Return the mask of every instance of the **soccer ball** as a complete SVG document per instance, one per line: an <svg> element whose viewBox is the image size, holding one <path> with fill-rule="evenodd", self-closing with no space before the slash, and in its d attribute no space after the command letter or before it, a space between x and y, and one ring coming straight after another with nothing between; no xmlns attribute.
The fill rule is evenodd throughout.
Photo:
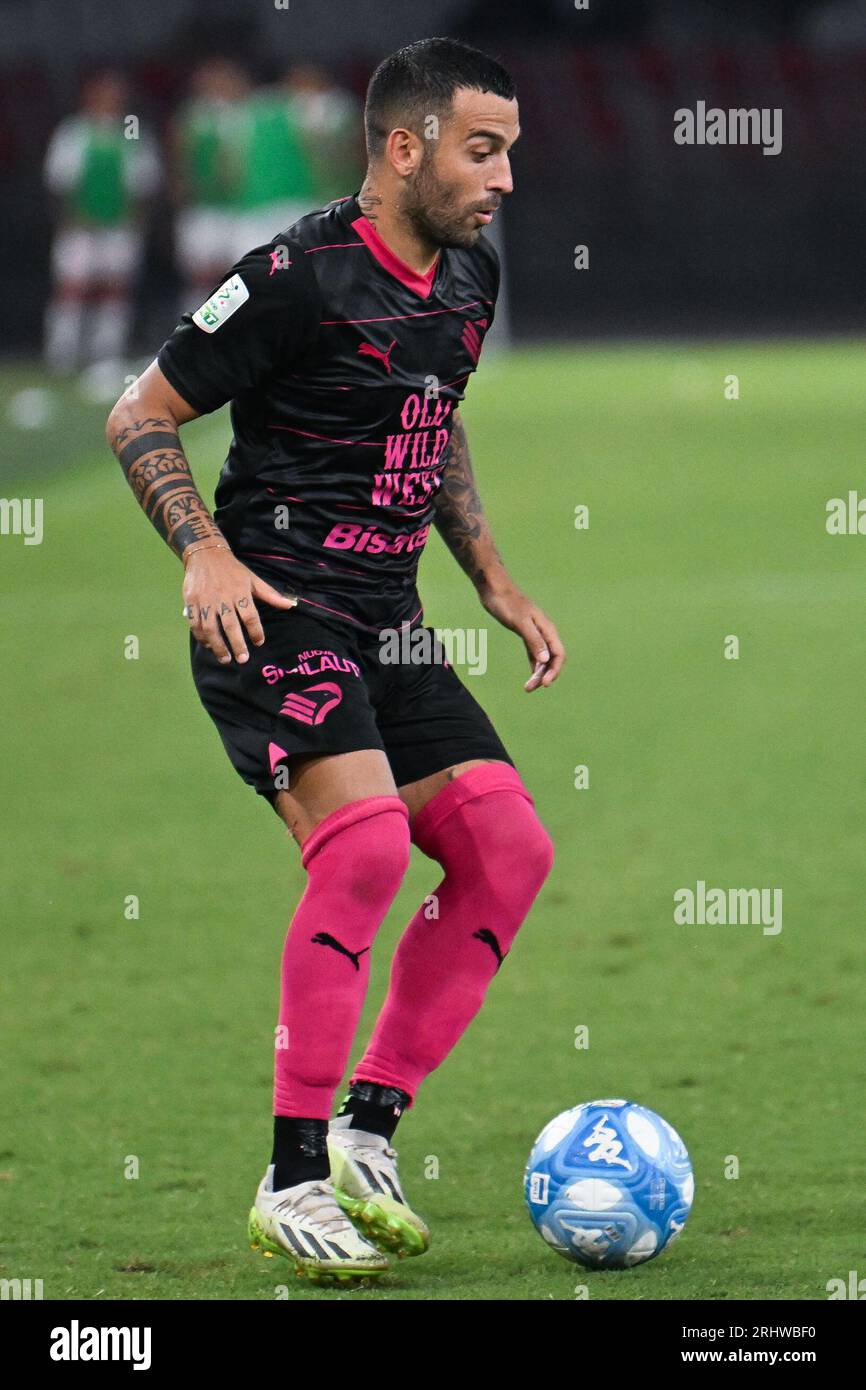
<svg viewBox="0 0 866 1390"><path fill-rule="evenodd" d="M525 1169L524 1192L531 1219L542 1238L563 1257L591 1268L626 1268L654 1258L680 1234L693 1202L694 1180L688 1153L678 1134L662 1117L642 1105L620 1099L585 1102L554 1117L538 1135Z"/></svg>

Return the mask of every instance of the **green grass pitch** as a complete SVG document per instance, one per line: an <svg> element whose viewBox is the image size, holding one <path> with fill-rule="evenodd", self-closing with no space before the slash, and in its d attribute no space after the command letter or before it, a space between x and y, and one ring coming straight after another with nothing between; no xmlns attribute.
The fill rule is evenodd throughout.
<svg viewBox="0 0 866 1390"><path fill-rule="evenodd" d="M863 1059L864 537L827 535L824 506L862 479L864 344L831 343L554 349L492 356L471 386L464 412L482 493L503 555L518 581L558 622L571 658L555 687L526 695L523 646L488 617L436 536L421 564L421 590L430 624L489 628L487 674L464 677L501 732L558 847L555 867L478 1017L396 1132L405 1187L432 1230L433 1247L366 1290L316 1291L247 1250L245 1217L269 1152L273 1041L281 941L304 880L295 848L272 813L233 773L189 678L179 568L139 512L101 438L105 412L63 395L58 417L42 431L6 432L3 495L44 497L43 544L3 535L2 765L5 807L0 1277L43 1278L46 1299L273 1299L286 1282L292 1299L574 1299L578 1285L602 1300L826 1298L826 1281L862 1267ZM590 1273L559 1258L535 1235L522 1202L522 1171L535 1134L560 1109L605 1096L627 1096L660 1111L685 1138L696 1172L696 1200L682 1238L661 1258L628 1272ZM702 879L713 887L781 887L784 927L675 925L672 894ZM377 940L356 1060L383 997L391 954L403 927L439 872L419 852ZM194 470L208 497L228 439L226 413L184 431ZM42 381L22 367L2 374L4 394ZM589 506L589 529L574 529L575 506ZM139 920L124 918L126 896L140 898ZM739 377L739 400L724 398L727 375ZM739 660L724 659L727 636L739 637ZM139 638L140 659L124 659L127 636ZM589 788L574 789L576 766L589 767ZM589 1029L589 1048L574 1047L579 1025Z"/></svg>

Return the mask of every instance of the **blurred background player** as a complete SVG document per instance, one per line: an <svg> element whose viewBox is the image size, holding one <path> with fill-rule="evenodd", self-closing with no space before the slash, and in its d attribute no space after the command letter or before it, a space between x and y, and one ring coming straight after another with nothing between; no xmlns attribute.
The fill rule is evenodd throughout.
<svg viewBox="0 0 866 1390"><path fill-rule="evenodd" d="M191 99L181 108L172 133L173 159L173 191L177 209L175 228L176 261L184 283L181 310L203 299L235 257L237 208L241 180L246 118L245 104L250 92L250 80L240 65L230 59L216 57L203 62L193 74Z"/></svg>
<svg viewBox="0 0 866 1390"><path fill-rule="evenodd" d="M160 161L154 144L135 119L127 117L128 87L121 73L106 71L88 78L83 89L80 111L61 120L49 144L44 165L44 181L56 204L56 227L51 253L51 291L45 318L45 357L50 368L68 372L82 365L122 357L127 348L131 313L131 292L142 254L142 205L153 195L160 176Z"/></svg>
<svg viewBox="0 0 866 1390"><path fill-rule="evenodd" d="M312 206L320 207L331 201L345 196L360 185L367 165L363 131L363 110L360 102L321 68L313 64L297 64L288 71L283 84L297 126L300 131L312 175Z"/></svg>
<svg viewBox="0 0 866 1390"><path fill-rule="evenodd" d="M240 138L233 146L232 153L235 160L235 215L232 226L233 249L231 259L235 260L251 248L268 241L314 207L314 184L312 168L293 109L280 86L264 86L253 90L244 104Z"/></svg>

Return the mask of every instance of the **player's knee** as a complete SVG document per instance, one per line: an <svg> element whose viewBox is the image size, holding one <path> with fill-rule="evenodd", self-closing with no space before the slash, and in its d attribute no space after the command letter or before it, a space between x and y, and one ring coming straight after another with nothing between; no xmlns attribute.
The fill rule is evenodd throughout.
<svg viewBox="0 0 866 1390"><path fill-rule="evenodd" d="M522 872L530 888L536 892L540 889L552 869L554 858L554 843L538 816L525 802L527 813L522 819L519 838L515 846L515 862Z"/></svg>
<svg viewBox="0 0 866 1390"><path fill-rule="evenodd" d="M411 843L406 812L395 799L371 799L348 804L319 824L302 846L302 858L309 874L345 896L346 900L364 906L387 904L397 891L408 867Z"/></svg>
<svg viewBox="0 0 866 1390"><path fill-rule="evenodd" d="M485 768L466 773L464 778L451 783L441 792L439 806L446 813L426 824L424 808L414 823L413 837L424 853L438 860L454 880L477 880L480 868L483 879L495 889L504 889L521 897L536 894L549 874L554 860L554 844L524 791L516 773ZM481 794L453 807L440 803L444 796L456 801L462 787L478 790ZM499 778L499 785L487 785Z"/></svg>
<svg viewBox="0 0 866 1390"><path fill-rule="evenodd" d="M533 899L550 873L554 858L553 841L530 803L524 798L505 791L499 798L490 798L499 802L493 817L486 820L484 835L477 835L476 841L484 856L485 874L491 884L499 888L507 887L509 895L521 900Z"/></svg>
<svg viewBox="0 0 866 1390"><path fill-rule="evenodd" d="M400 886L409 865L411 844L407 820L396 813L382 818L376 837L365 845L364 853L356 858L346 869L354 893L363 899L378 894L394 894Z"/></svg>

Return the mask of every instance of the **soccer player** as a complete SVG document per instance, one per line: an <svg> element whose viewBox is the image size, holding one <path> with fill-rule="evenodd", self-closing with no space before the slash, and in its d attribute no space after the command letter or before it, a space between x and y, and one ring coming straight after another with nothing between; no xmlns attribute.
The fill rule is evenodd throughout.
<svg viewBox="0 0 866 1390"><path fill-rule="evenodd" d="M51 254L51 293L45 316L45 356L50 369L65 373L87 364L121 357L127 350L132 308L132 289L143 251L142 212L144 203L154 192L160 176L160 163L156 145L146 131L138 128L126 114L129 88L121 74L108 71L93 75L84 84L80 111L63 119L52 136L44 163L45 183L55 202L56 227Z"/></svg>
<svg viewBox="0 0 866 1390"><path fill-rule="evenodd" d="M517 769L488 718L437 648L416 588L417 561L434 525L474 584L484 609L523 640L532 669L526 690L550 687L565 655L553 621L514 583L497 551L476 488L459 407L493 317L499 281L497 258L481 232L512 187L508 152L520 132L513 84L499 63L456 41L429 38L384 59L369 83L365 114L369 167L360 191L301 219L241 259L210 299L182 322L109 419L107 434L141 506L185 566L184 595L194 680L236 770L273 805L298 843L308 880L284 944L275 1066L273 1154L249 1215L253 1245L286 1255L298 1272L322 1281L378 1274L389 1254L421 1254L430 1234L403 1194L391 1141L400 1115L467 1030L552 865L552 844ZM337 1116L328 1122L364 1001L372 943L406 871L411 842L442 866L445 876L399 940L384 1007ZM229 400L234 434L211 516L193 481L178 436L179 426ZM398 636L428 659L388 661Z"/></svg>
<svg viewBox="0 0 866 1390"><path fill-rule="evenodd" d="M302 63L293 66L283 79L282 88L300 129L309 160L314 184L314 199L318 206L341 196L347 188L357 187L364 174L362 108L354 94L344 89L323 69L314 64Z"/></svg>
<svg viewBox="0 0 866 1390"><path fill-rule="evenodd" d="M305 148L299 122L283 91L278 87L262 87L254 90L244 104L244 120L241 143L237 152L241 161L241 176L238 181L236 205L236 229L241 238L236 254L271 237L275 230L293 223L312 203L315 207L313 177L309 155Z"/></svg>
<svg viewBox="0 0 866 1390"><path fill-rule="evenodd" d="M232 59L215 57L203 61L192 75L192 95L176 116L172 131L174 196L178 209L175 227L176 256L185 282L185 293L197 301L208 292L225 269L247 245L237 247L237 192L241 177L240 151L249 86L248 74Z"/></svg>

